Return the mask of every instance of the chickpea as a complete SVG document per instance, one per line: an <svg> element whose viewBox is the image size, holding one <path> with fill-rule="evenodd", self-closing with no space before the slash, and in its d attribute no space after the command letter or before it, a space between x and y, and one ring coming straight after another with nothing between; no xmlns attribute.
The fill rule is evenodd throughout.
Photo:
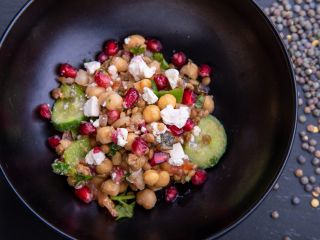
<svg viewBox="0 0 320 240"><path fill-rule="evenodd" d="M143 117L147 124L148 123L155 122L160 120L161 116L160 115L160 110L158 106L154 105L149 105L144 109L143 113Z"/></svg>
<svg viewBox="0 0 320 240"><path fill-rule="evenodd" d="M107 159L105 159L102 163L96 166L96 170L97 174L104 174L106 175L110 173L112 169L113 164L112 164L111 160Z"/></svg>
<svg viewBox="0 0 320 240"><path fill-rule="evenodd" d="M145 189L137 193L136 198L137 196L137 203L142 206L146 209L152 209L154 207L157 200L156 196L154 192L155 191L153 191L149 189Z"/></svg>
<svg viewBox="0 0 320 240"><path fill-rule="evenodd" d="M166 106L171 105L174 107L175 107L176 103L176 98L171 94L166 94L162 96L161 96L157 104L158 104L158 105L161 110L165 108Z"/></svg>
<svg viewBox="0 0 320 240"><path fill-rule="evenodd" d="M152 84L150 79L144 79L138 82L134 83L134 87L140 92L143 92L143 88L146 87L151 88Z"/></svg>
<svg viewBox="0 0 320 240"><path fill-rule="evenodd" d="M106 108L109 110L113 110L122 109L123 100L121 96L120 95L116 93L113 93L109 95L106 100Z"/></svg>
<svg viewBox="0 0 320 240"><path fill-rule="evenodd" d="M89 76L87 72L81 69L79 69L76 76L75 81L78 85L85 86L88 84L89 80Z"/></svg>
<svg viewBox="0 0 320 240"><path fill-rule="evenodd" d="M113 165L120 165L122 161L121 153L120 152L116 152L112 157L112 161Z"/></svg>
<svg viewBox="0 0 320 240"><path fill-rule="evenodd" d="M110 148L108 145L104 144L105 145L101 145L101 147L100 147L103 153L107 154L108 152L109 154Z"/></svg>
<svg viewBox="0 0 320 240"><path fill-rule="evenodd" d="M138 46L145 47L145 38L143 36L139 35L130 35L132 36L128 36L125 40L124 49L126 50L130 50L131 48L138 47Z"/></svg>
<svg viewBox="0 0 320 240"><path fill-rule="evenodd" d="M124 146L126 150L131 151L132 144L135 138L139 136L133 133L128 133L127 142L128 143Z"/></svg>
<svg viewBox="0 0 320 240"><path fill-rule="evenodd" d="M158 61L155 60L153 61L149 64L150 69L152 67L154 67L156 69L156 73L161 73L161 69L160 64Z"/></svg>
<svg viewBox="0 0 320 240"><path fill-rule="evenodd" d="M99 128L97 130L96 140L101 143L103 144L107 144L112 142L112 134L114 130L114 129L115 128L107 126L109 127L105 127Z"/></svg>
<svg viewBox="0 0 320 240"><path fill-rule="evenodd" d="M119 72L124 72L128 70L128 65L127 60L126 62L123 58L119 57L114 57L112 60L110 65L114 65L116 67Z"/></svg>
<svg viewBox="0 0 320 240"><path fill-rule="evenodd" d="M101 184L106 180L104 178L97 176L96 176L92 178L90 182L97 188L100 188Z"/></svg>
<svg viewBox="0 0 320 240"><path fill-rule="evenodd" d="M151 169L149 170L148 170L143 173L143 177L145 184L150 185L148 186L152 186L156 184L159 179L159 173L158 175L157 171Z"/></svg>
<svg viewBox="0 0 320 240"><path fill-rule="evenodd" d="M72 142L71 141L66 139L62 139L61 141L60 139L60 144L62 145L64 150L68 148L71 144Z"/></svg>
<svg viewBox="0 0 320 240"><path fill-rule="evenodd" d="M203 107L203 109L209 111L207 112L212 113L214 110L215 105L214 104L213 97L211 96L206 96L204 100Z"/></svg>
<svg viewBox="0 0 320 240"><path fill-rule="evenodd" d="M126 191L128 187L128 183L124 182L121 182L120 185L119 193L122 193Z"/></svg>
<svg viewBox="0 0 320 240"><path fill-rule="evenodd" d="M70 176L69 177L68 175L67 180L68 185L74 187L76 184L76 179L74 177Z"/></svg>
<svg viewBox="0 0 320 240"><path fill-rule="evenodd" d="M166 171L160 171L159 176L159 178L155 185L155 187L164 187L168 185L170 181L170 176L168 172Z"/></svg>
<svg viewBox="0 0 320 240"><path fill-rule="evenodd" d="M115 183L110 179L102 183L101 187L101 191L104 193L106 193L111 196L115 196L119 194L120 189L120 185Z"/></svg>
<svg viewBox="0 0 320 240"><path fill-rule="evenodd" d="M86 89L86 93L89 97L96 96L98 99L100 95L105 92L105 89L102 87L88 86Z"/></svg>
<svg viewBox="0 0 320 240"><path fill-rule="evenodd" d="M181 68L180 73L184 75L186 75L191 78L191 79L196 80L198 76L198 66L190 61L188 63Z"/></svg>
<svg viewBox="0 0 320 240"><path fill-rule="evenodd" d="M110 96L113 92L111 91L107 92L104 91L103 93L99 95L98 100L99 105L103 106L104 108L106 105L107 98L109 97L109 94Z"/></svg>
<svg viewBox="0 0 320 240"><path fill-rule="evenodd" d="M207 86L208 85L209 85L211 81L210 77L204 77L202 80L202 84Z"/></svg>

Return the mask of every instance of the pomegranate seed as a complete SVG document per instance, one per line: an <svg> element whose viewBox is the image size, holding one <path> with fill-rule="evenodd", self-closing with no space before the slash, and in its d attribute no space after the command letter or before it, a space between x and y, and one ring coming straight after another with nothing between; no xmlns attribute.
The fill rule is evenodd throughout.
<svg viewBox="0 0 320 240"><path fill-rule="evenodd" d="M101 148L97 146L93 148L93 153L96 154L100 152L102 152Z"/></svg>
<svg viewBox="0 0 320 240"><path fill-rule="evenodd" d="M150 39L146 41L146 45L148 50L152 52L160 52L162 49L162 45L160 41L156 39Z"/></svg>
<svg viewBox="0 0 320 240"><path fill-rule="evenodd" d="M206 77L210 76L212 72L212 68L208 65L206 64L202 64L199 68L199 75L202 77Z"/></svg>
<svg viewBox="0 0 320 240"><path fill-rule="evenodd" d="M44 119L51 119L51 112L49 104L41 104L38 109L40 116Z"/></svg>
<svg viewBox="0 0 320 240"><path fill-rule="evenodd" d="M140 137L136 137L132 144L132 152L134 153L138 156L143 156L148 150L148 146L146 142Z"/></svg>
<svg viewBox="0 0 320 240"><path fill-rule="evenodd" d="M49 144L51 148L55 149L59 144L61 139L58 135L55 135L48 138L48 144Z"/></svg>
<svg viewBox="0 0 320 240"><path fill-rule="evenodd" d="M77 197L81 200L86 203L90 203L92 200L93 199L93 195L89 187L85 186L84 186L80 188L75 188L75 193Z"/></svg>
<svg viewBox="0 0 320 240"><path fill-rule="evenodd" d="M187 88L184 91L183 96L182 103L189 106L193 105L196 101L196 96L195 94L191 89Z"/></svg>
<svg viewBox="0 0 320 240"><path fill-rule="evenodd" d="M189 131L190 131L194 128L195 124L190 118L189 118L186 123L184 127L183 126L183 130L188 132Z"/></svg>
<svg viewBox="0 0 320 240"><path fill-rule="evenodd" d="M193 185L197 185L195 186L201 185L206 181L207 177L207 173L206 171L202 169L198 169L195 174L191 179Z"/></svg>
<svg viewBox="0 0 320 240"><path fill-rule="evenodd" d="M178 191L176 187L172 186L168 187L165 190L165 198L166 202L171 203L175 201L177 199L178 195Z"/></svg>
<svg viewBox="0 0 320 240"><path fill-rule="evenodd" d="M124 97L124 103L123 101L124 108L128 109L133 107L138 100L139 98L139 92L134 88L130 88L126 93Z"/></svg>
<svg viewBox="0 0 320 240"><path fill-rule="evenodd" d="M187 59L185 54L181 51L176 53L172 56L171 61L172 63L175 67L180 68L184 65L185 65Z"/></svg>
<svg viewBox="0 0 320 240"><path fill-rule="evenodd" d="M112 141L116 144L118 143L118 137L117 139L118 134L117 130L113 132L111 136Z"/></svg>
<svg viewBox="0 0 320 240"><path fill-rule="evenodd" d="M114 166L111 172L111 178L116 184L120 184L122 180L123 180L125 175L125 171L121 168L119 166L115 166L115 168Z"/></svg>
<svg viewBox="0 0 320 240"><path fill-rule="evenodd" d="M65 63L59 66L59 75L63 77L70 78L75 78L77 74L77 69L69 64Z"/></svg>
<svg viewBox="0 0 320 240"><path fill-rule="evenodd" d="M90 135L94 133L96 133L96 129L93 125L92 123L86 122L82 122L79 127L79 131L81 135Z"/></svg>
<svg viewBox="0 0 320 240"><path fill-rule="evenodd" d="M95 75L94 77L96 84L100 87L106 88L110 86L112 81L112 80L109 75L106 74L100 71L98 71Z"/></svg>
<svg viewBox="0 0 320 240"><path fill-rule="evenodd" d="M154 152L153 156L149 162L151 166L154 166L161 163L166 162L169 158L169 154L164 152Z"/></svg>
<svg viewBox="0 0 320 240"><path fill-rule="evenodd" d="M116 55L119 50L118 42L114 40L110 40L106 42L104 50L105 54L109 55L107 56L112 56Z"/></svg>
<svg viewBox="0 0 320 240"><path fill-rule="evenodd" d="M169 82L167 77L162 74L156 74L153 79L154 79L156 85L158 90L162 90L167 88L169 86Z"/></svg>
<svg viewBox="0 0 320 240"><path fill-rule="evenodd" d="M120 112L116 110L111 110L107 112L107 114L108 120L112 123L120 118Z"/></svg>
<svg viewBox="0 0 320 240"><path fill-rule="evenodd" d="M107 54L106 54L103 52L102 52L98 54L97 59L100 63L101 63L105 62L108 58Z"/></svg>
<svg viewBox="0 0 320 240"><path fill-rule="evenodd" d="M183 128L179 128L174 125L169 125L167 126L171 133L175 136L180 136L184 133L184 129Z"/></svg>

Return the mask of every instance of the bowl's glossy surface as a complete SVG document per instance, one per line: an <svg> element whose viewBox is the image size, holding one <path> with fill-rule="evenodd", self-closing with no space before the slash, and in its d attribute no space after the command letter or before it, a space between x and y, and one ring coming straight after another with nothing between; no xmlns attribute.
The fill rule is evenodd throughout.
<svg viewBox="0 0 320 240"><path fill-rule="evenodd" d="M0 84L2 91L0 98L1 114L1 166L6 176L20 196L35 212L52 226L70 236L82 239L122 239L126 238L149 239L197 239L217 236L241 219L263 198L282 169L290 147L295 124L295 94L292 73L283 47L271 26L258 8L251 1L188 1L184 0L162 1L97 0L93 1L82 0L62 1L53 0L43 1L38 0L31 4L21 15L3 41L0 50ZM55 81L57 64L65 61L79 66L83 59L93 58L105 40L112 38L120 39L132 33L158 37L163 43L167 57L175 50L183 50L197 63L206 62L214 66L214 80L211 87L217 106L215 114L225 125L229 142L227 152L219 164L209 171L209 179L203 187L195 189L188 197L173 205L160 203L150 212L138 208L133 219L117 222L94 204L87 206L76 200L63 178L51 173L50 165L55 156L46 146L46 139L52 132L50 125L38 119L34 109L39 103L51 102L48 92L58 85Z"/></svg>

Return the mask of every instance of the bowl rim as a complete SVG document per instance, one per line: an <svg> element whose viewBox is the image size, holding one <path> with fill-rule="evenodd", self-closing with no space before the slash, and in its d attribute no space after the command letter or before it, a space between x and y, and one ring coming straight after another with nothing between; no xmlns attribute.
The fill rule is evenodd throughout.
<svg viewBox="0 0 320 240"><path fill-rule="evenodd" d="M289 72L292 88L290 89L293 96L293 116L291 116L293 122L288 143L283 158L283 162L281 167L280 167L264 193L263 193L262 197L253 203L252 204L245 213L227 227L216 233L206 239L216 239L224 235L228 232L233 229L241 223L255 211L259 207L269 194L271 192L272 188L277 181L281 175L288 161L292 148L295 136L297 125L297 87L295 81L295 76L292 63L285 45L274 25L254 0L250 0L249 3L254 7L257 12L264 20L272 32L277 41L277 43L281 49L284 58ZM29 204L20 194L16 189L14 185L10 180L5 171L2 165L0 163L0 168L5 180L21 202L38 218L48 226L54 230L62 236L71 239L77 239L72 236L66 233L55 226L40 215L37 211L32 208ZM4 32L0 38L0 52L4 42L14 26L16 22L21 16L36 0L28 0L20 9L15 15L10 22L6 28Z"/></svg>

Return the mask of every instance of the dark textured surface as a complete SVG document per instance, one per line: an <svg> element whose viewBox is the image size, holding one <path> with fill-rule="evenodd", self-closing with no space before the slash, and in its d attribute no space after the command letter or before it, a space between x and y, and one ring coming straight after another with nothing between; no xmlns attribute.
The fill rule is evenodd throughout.
<svg viewBox="0 0 320 240"><path fill-rule="evenodd" d="M280 239L284 233L289 233L293 237L304 239L310 239L320 235L316 226L317 221L316 216L316 211L309 208L308 201L304 201L299 207L290 207L290 200L291 194L297 194L302 191L295 180L292 176L291 164L294 165L294 161L293 157L297 155L294 151L292 157L280 181L281 187L277 193L273 192L261 206L248 219L235 229L223 237L225 239L255 239L259 237L261 239L274 239L274 237ZM0 218L1 223L0 227L0 231L4 233L5 239L30 238L39 237L49 239L57 239L57 234L52 231L22 207L21 203L17 201L15 196L7 188L2 181L0 186L2 191L1 205L0 210L2 214ZM9 13L1 15L1 27L5 26L16 10L21 6L22 2L18 1L10 1L0 1L0 10L5 9ZM276 221L272 221L269 216L269 212L274 209L279 209L280 215L280 219ZM11 231L13 227L18 228L20 231ZM299 223L308 221L308 225ZM25 184L33 184L29 182ZM2 20L6 16L8 17Z"/></svg>

